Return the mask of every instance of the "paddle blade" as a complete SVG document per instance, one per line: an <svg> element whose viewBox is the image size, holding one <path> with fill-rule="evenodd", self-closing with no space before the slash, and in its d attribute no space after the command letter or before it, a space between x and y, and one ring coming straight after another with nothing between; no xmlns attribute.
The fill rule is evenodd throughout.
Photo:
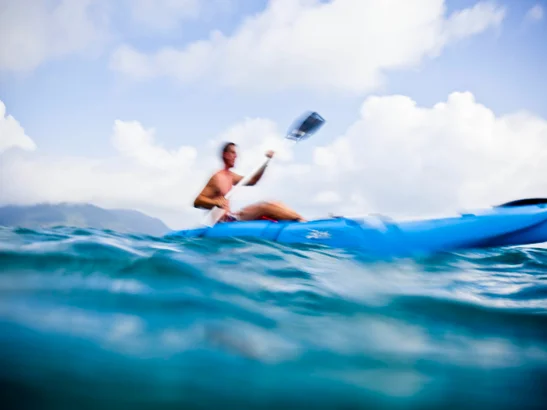
<svg viewBox="0 0 547 410"><path fill-rule="evenodd" d="M325 121L317 112L311 112L304 115L300 118L294 122L287 135L287 138L293 140L297 142L309 137L319 130L323 125Z"/></svg>

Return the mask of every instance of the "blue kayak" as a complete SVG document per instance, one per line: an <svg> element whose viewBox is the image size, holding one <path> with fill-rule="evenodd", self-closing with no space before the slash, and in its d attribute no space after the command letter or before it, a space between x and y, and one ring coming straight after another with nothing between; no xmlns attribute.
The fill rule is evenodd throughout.
<svg viewBox="0 0 547 410"><path fill-rule="evenodd" d="M491 208L447 218L429 219L414 221L396 222L378 217L356 218L337 217L301 222L258 220L260 221L240 221L219 223L212 227L204 227L170 232L167 237L172 239L194 237L221 238L250 238L292 244L315 244L338 248L354 249L377 255L392 256L402 256L468 249L533 244L547 242L547 199L535 198L511 202Z"/></svg>

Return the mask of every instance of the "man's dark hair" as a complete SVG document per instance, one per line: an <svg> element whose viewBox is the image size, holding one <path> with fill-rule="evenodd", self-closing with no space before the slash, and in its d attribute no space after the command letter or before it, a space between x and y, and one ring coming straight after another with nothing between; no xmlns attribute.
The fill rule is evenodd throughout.
<svg viewBox="0 0 547 410"><path fill-rule="evenodd" d="M228 149L232 146L236 146L236 144L232 142L228 142L224 144L221 152L221 156L228 151Z"/></svg>

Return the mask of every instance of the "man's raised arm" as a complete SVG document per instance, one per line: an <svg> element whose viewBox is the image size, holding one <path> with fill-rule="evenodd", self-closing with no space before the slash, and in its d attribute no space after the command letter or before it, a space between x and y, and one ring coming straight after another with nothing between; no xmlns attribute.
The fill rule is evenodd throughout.
<svg viewBox="0 0 547 410"><path fill-rule="evenodd" d="M246 185L247 186L254 186L262 177L264 173L267 166L267 163L260 168L254 176L250 179ZM233 182L235 186L242 178L243 180L243 176L236 174L232 172ZM269 151L265 154L268 158L272 158L274 154L274 152L273 151Z"/></svg>

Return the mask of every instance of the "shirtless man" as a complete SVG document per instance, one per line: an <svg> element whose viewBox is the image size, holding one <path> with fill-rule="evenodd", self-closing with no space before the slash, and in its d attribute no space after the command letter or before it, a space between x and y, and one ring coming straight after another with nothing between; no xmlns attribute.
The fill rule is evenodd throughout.
<svg viewBox="0 0 547 410"><path fill-rule="evenodd" d="M292 220L302 222L305 220L300 215L285 206L279 202L262 202L248 206L235 213L231 213L229 202L224 196L228 193L232 186L237 184L243 177L229 170L234 167L237 155L236 148L236 144L229 142L224 145L222 152L222 159L224 163L224 169L217 172L211 177L206 185L194 201L194 207L198 208L211 209L216 206L225 210L225 213L221 221L236 220L246 221L251 220L257 220L264 217L276 220ZM266 164L259 171L246 185L255 185L261 178L266 168ZM273 151L267 151L266 156L270 158L274 155Z"/></svg>

